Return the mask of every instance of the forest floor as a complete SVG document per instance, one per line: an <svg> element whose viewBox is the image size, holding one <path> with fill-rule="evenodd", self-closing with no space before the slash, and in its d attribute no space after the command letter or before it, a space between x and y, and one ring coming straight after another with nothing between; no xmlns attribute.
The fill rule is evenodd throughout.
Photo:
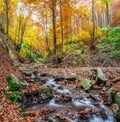
<svg viewBox="0 0 120 122"><path fill-rule="evenodd" d="M8 87L8 85L6 81L6 78L9 73L14 73L17 77L28 80L23 74L27 72L35 73L38 74L38 73L49 76L50 75L55 76L53 77L58 77L62 75L66 75L68 76L72 74L77 75L80 82L83 78L88 78L94 75L94 70L98 69L96 68L98 67L80 67L74 68L70 67L62 68L54 68L50 66L48 66L44 64L39 63L35 64L23 64L19 63L16 61L12 61L5 51L4 50L0 44L0 121L3 122L33 122L37 119L41 118L40 114L34 114L34 116L31 115L26 117L21 116L22 109L18 107L19 106L13 104L5 98L4 92ZM120 82L117 82L113 84L112 81L116 79L120 79L120 68L118 67L104 67L100 68L102 69L106 76L108 80L106 86L94 86L100 91L104 93L107 91L104 89L110 89L108 88L114 87L120 94ZM32 82L26 90L26 91L29 90L30 91L39 89L42 86L38 86L41 85L37 82ZM75 89L78 85L79 84L75 84L70 86L71 87L75 87Z"/></svg>

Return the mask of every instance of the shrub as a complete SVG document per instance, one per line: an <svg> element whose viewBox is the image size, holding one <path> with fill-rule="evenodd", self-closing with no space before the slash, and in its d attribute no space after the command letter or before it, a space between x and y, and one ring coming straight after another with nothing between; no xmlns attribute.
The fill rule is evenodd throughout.
<svg viewBox="0 0 120 122"><path fill-rule="evenodd" d="M11 101L12 103L17 104L18 104L18 103L23 101L23 94L21 92L15 91L16 92L5 91L4 93L7 99Z"/></svg>

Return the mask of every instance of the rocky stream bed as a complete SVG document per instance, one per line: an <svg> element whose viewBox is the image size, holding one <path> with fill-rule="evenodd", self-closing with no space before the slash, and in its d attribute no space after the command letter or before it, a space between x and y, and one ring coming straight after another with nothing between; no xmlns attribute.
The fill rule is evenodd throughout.
<svg viewBox="0 0 120 122"><path fill-rule="evenodd" d="M68 75L59 73L57 75L45 73L44 74L34 71L35 72L27 71L21 71L24 76L24 84L26 84L27 89L21 89L21 92L23 95L21 102L20 101L18 105L22 108L21 116L25 117L29 116L35 118L34 122L89 122L114 122L118 121L119 122L119 112L120 98L119 94L115 88L113 86L113 82L119 82L119 80L117 79L112 81L108 83L108 80L105 75L99 67L96 71L96 69L91 69L92 75L88 77L90 78L87 77L82 80L79 80L79 77L74 73ZM11 75L8 75L8 80L11 78ZM15 77L13 74L12 76Z"/></svg>

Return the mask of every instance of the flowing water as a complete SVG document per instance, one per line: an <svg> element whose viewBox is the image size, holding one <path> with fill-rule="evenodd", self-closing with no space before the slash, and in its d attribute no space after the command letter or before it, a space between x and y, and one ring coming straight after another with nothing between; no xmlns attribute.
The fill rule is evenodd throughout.
<svg viewBox="0 0 120 122"><path fill-rule="evenodd" d="M107 106L105 106L101 98L98 94L92 93L80 92L72 88L67 87L66 85L62 85L53 79L48 79L45 85L46 85L52 88L54 92L55 95L51 99L49 102L35 105L31 107L26 108L25 111L29 111L34 110L39 112L44 109L47 108L55 108L56 110L56 111L50 114L50 120L52 120L56 122L116 122L115 118L114 120L112 109L111 111ZM59 114L63 115L66 120L59 118L61 117L55 117ZM72 92L75 91L77 92Z"/></svg>

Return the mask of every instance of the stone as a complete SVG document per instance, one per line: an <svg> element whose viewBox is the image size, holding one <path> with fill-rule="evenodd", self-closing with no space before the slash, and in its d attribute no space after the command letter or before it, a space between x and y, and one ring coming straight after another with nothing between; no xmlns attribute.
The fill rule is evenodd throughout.
<svg viewBox="0 0 120 122"><path fill-rule="evenodd" d="M29 77L33 74L32 73L31 71L27 71L23 72L24 75L28 77Z"/></svg>
<svg viewBox="0 0 120 122"><path fill-rule="evenodd" d="M118 104L113 103L110 107L112 110L115 115L119 109L119 108Z"/></svg>
<svg viewBox="0 0 120 122"><path fill-rule="evenodd" d="M52 93L52 89L49 87L45 87L47 88L43 88L39 90L39 100L42 101L46 100L50 98L52 98L53 94Z"/></svg>
<svg viewBox="0 0 120 122"><path fill-rule="evenodd" d="M36 119L35 122L47 122L39 119Z"/></svg>
<svg viewBox="0 0 120 122"><path fill-rule="evenodd" d="M112 83L115 83L120 82L120 77L114 79L113 78Z"/></svg>
<svg viewBox="0 0 120 122"><path fill-rule="evenodd" d="M85 79L81 81L81 86L82 86L84 90L90 90L95 83L96 82L86 79Z"/></svg>
<svg viewBox="0 0 120 122"><path fill-rule="evenodd" d="M21 90L27 86L27 83L26 83L22 81L13 74L12 73L10 74L6 77L7 83L8 81L8 86L10 91L17 91Z"/></svg>
<svg viewBox="0 0 120 122"><path fill-rule="evenodd" d="M105 75L101 69L99 67L97 70L96 83L97 84L105 83L104 84L107 82L107 79Z"/></svg>
<svg viewBox="0 0 120 122"><path fill-rule="evenodd" d="M115 114L115 118L120 121L120 107Z"/></svg>
<svg viewBox="0 0 120 122"><path fill-rule="evenodd" d="M120 93L116 93L115 98L115 103L119 105L120 108Z"/></svg>
<svg viewBox="0 0 120 122"><path fill-rule="evenodd" d="M107 98L107 104L112 104L115 100L116 88L115 90L112 86L112 88L110 88L106 94Z"/></svg>
<svg viewBox="0 0 120 122"><path fill-rule="evenodd" d="M56 78L55 77L55 81L59 82L60 81L64 80L65 78L61 76L60 78L60 76Z"/></svg>
<svg viewBox="0 0 120 122"><path fill-rule="evenodd" d="M74 81L78 81L78 77L75 73L71 73L71 74L66 76L65 79L67 80Z"/></svg>

